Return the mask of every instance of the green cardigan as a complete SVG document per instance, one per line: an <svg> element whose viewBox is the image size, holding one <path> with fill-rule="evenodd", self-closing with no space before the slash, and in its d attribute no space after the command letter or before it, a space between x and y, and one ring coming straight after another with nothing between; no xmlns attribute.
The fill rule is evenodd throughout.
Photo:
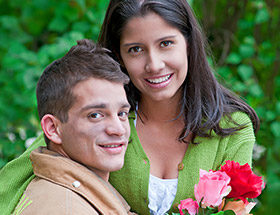
<svg viewBox="0 0 280 215"><path fill-rule="evenodd" d="M183 160L183 167L179 171L177 193L172 207L169 212L178 211L177 206L180 200L194 196L194 185L198 182L199 176L199 169L210 170L208 169L216 170L227 160L235 160L241 164L248 163L251 165L253 147L255 140L252 124L248 116L244 113L236 112L231 116L238 124L246 124L246 127L234 135L224 138L214 135L212 139L197 137L194 141L201 143L197 145L190 144ZM131 141L128 147L125 157L125 162L124 167L120 170L110 174L110 182L121 194L126 200L134 211L140 214L145 215L149 215L148 202L148 196L149 170L150 166L149 161L139 141L134 124L134 113L130 114L131 137ZM27 186L34 177L31 163L29 159L30 152L37 147L45 145L43 135L40 135L32 145L18 158L10 162L0 170L0 210L2 215L11 214L18 202L22 194ZM223 120L221 126L227 128L233 125Z"/></svg>

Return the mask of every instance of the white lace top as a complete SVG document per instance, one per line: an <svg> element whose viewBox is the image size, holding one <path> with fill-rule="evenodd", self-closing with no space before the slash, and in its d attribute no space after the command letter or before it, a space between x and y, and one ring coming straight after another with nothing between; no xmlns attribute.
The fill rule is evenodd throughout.
<svg viewBox="0 0 280 215"><path fill-rule="evenodd" d="M174 201L177 190L178 179L162 179L154 176L150 174L149 181L149 189L148 191L149 203L148 207L151 215L162 215L166 213L171 207L173 202ZM136 111L135 114L136 118L135 117L134 124L136 128L137 116ZM137 110L138 106L137 105L136 110Z"/></svg>
<svg viewBox="0 0 280 215"><path fill-rule="evenodd" d="M148 193L149 197L149 204L148 206L150 210L150 214L153 215L162 215L166 213L170 208L172 205L173 201L174 201L177 190L178 179L162 179L154 176L150 174L149 185L149 189Z"/></svg>

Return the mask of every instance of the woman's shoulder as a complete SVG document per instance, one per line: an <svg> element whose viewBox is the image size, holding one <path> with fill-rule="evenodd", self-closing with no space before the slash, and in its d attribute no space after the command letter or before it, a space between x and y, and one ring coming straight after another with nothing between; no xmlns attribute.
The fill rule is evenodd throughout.
<svg viewBox="0 0 280 215"><path fill-rule="evenodd" d="M238 126L251 126L252 124L252 122L248 114L240 111L236 111L228 115L224 115L221 120L220 122L220 126L223 128L230 128Z"/></svg>

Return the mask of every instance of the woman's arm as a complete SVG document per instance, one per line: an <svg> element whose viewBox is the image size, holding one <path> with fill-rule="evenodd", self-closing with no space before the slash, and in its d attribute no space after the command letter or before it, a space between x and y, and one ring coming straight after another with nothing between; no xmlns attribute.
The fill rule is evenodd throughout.
<svg viewBox="0 0 280 215"><path fill-rule="evenodd" d="M22 195L24 191L30 182L34 177L32 166L31 162L29 158L31 151L40 146L46 146L44 139L43 132L33 143L22 155L15 159L11 161L5 166L1 169L0 174L0 200L1 198L0 204L0 208L1 214L6 215L10 215L13 211Z"/></svg>

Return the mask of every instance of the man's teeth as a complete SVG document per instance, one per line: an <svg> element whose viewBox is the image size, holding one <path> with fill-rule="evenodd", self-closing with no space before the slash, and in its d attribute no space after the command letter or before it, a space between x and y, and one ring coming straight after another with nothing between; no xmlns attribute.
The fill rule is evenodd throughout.
<svg viewBox="0 0 280 215"><path fill-rule="evenodd" d="M119 144L117 145L100 145L105 148L110 148L119 147L121 145Z"/></svg>
<svg viewBox="0 0 280 215"><path fill-rule="evenodd" d="M171 75L169 75L167 76L155 79L146 79L151 83L153 83L158 84L168 80L169 79Z"/></svg>

